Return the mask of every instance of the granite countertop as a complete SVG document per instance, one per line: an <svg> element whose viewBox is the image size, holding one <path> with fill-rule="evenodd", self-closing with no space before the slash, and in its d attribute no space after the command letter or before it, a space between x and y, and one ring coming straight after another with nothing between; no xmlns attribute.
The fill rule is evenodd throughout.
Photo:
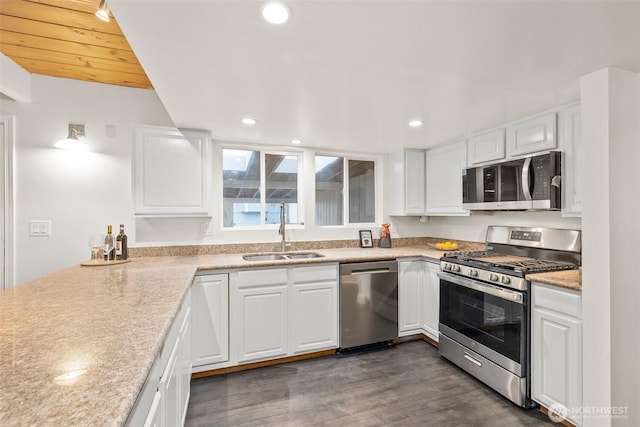
<svg viewBox="0 0 640 427"><path fill-rule="evenodd" d="M124 424L197 270L251 268L284 265L335 262L351 262L424 256L436 260L442 256L442 251L421 247L401 247L392 249L366 248L317 250L324 258L287 261L248 262L243 260L241 254L135 258L129 263L100 267L75 266L0 292L0 410L0 426L38 425L115 426ZM64 376L82 373L73 379Z"/></svg>
<svg viewBox="0 0 640 427"><path fill-rule="evenodd" d="M530 274L526 276L527 279L536 282L548 284L573 290L582 291L581 278L581 270L576 269L574 270L567 270L555 272L542 273Z"/></svg>

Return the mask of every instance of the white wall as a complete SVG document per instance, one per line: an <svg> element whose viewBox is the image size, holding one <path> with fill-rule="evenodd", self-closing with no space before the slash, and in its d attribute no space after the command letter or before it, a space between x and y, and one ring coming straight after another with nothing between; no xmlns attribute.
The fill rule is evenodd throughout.
<svg viewBox="0 0 640 427"><path fill-rule="evenodd" d="M14 283L22 283L89 258L88 240L91 233L106 233L106 224L113 224L115 230L120 222L130 227L133 223L131 189L131 171L130 152L132 125L136 123L169 126L174 126L154 91L32 75L32 103L3 100L0 109L0 113L15 115L15 201L15 268ZM86 138L93 151L86 153L70 152L54 148L52 143L66 136L68 123L85 124ZM52 220L52 237L29 237L29 220ZM112 139L105 137L106 125L115 126L116 137Z"/></svg>
<svg viewBox="0 0 640 427"><path fill-rule="evenodd" d="M609 68L589 74L581 79L583 176L583 209L583 270L582 281L583 315L583 406L599 408L620 407L629 409L625 417L611 419L585 416L583 423L586 427L615 425L634 426L640 425L640 369L637 362L640 358L640 346L637 339L640 320L638 313L640 266L636 242L640 241L640 224L637 219L640 208L639 186L640 182L640 119L640 76L635 73Z"/></svg>

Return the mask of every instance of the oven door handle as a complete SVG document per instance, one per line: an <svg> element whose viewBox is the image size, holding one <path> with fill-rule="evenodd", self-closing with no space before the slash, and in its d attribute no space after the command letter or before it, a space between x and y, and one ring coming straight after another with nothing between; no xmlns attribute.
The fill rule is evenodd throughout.
<svg viewBox="0 0 640 427"><path fill-rule="evenodd" d="M450 274L442 271L438 273L438 277L451 283L492 295L499 298L515 302L519 304L523 304L523 295L522 293L487 284L463 277Z"/></svg>

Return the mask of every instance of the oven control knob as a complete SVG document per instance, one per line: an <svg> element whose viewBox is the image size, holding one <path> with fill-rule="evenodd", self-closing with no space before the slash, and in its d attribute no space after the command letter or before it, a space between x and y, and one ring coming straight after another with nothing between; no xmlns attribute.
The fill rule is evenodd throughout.
<svg viewBox="0 0 640 427"><path fill-rule="evenodd" d="M499 279L498 275L494 274L490 274L489 279L490 281L494 281L495 282L499 280Z"/></svg>
<svg viewBox="0 0 640 427"><path fill-rule="evenodd" d="M509 277L505 276L504 275L501 279L501 283L504 284L508 284L512 281L511 280Z"/></svg>
<svg viewBox="0 0 640 427"><path fill-rule="evenodd" d="M453 267L452 265L452 270L455 272L460 272L461 268L460 270L460 266L456 265L454 265Z"/></svg>
<svg viewBox="0 0 640 427"><path fill-rule="evenodd" d="M478 271L473 269L470 269L469 271L469 275L472 277L477 277L478 275Z"/></svg>
<svg viewBox="0 0 640 427"><path fill-rule="evenodd" d="M445 263L444 265L444 269L448 271L450 271L452 268L451 264Z"/></svg>

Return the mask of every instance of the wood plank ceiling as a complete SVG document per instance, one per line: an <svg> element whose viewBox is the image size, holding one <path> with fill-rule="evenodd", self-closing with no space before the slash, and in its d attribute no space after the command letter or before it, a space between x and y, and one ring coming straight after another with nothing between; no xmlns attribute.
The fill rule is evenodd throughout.
<svg viewBox="0 0 640 427"><path fill-rule="evenodd" d="M98 8L100 0L0 0L0 51L30 73L138 88L153 89L152 85L117 23L110 13L110 22L103 22L94 15Z"/></svg>

